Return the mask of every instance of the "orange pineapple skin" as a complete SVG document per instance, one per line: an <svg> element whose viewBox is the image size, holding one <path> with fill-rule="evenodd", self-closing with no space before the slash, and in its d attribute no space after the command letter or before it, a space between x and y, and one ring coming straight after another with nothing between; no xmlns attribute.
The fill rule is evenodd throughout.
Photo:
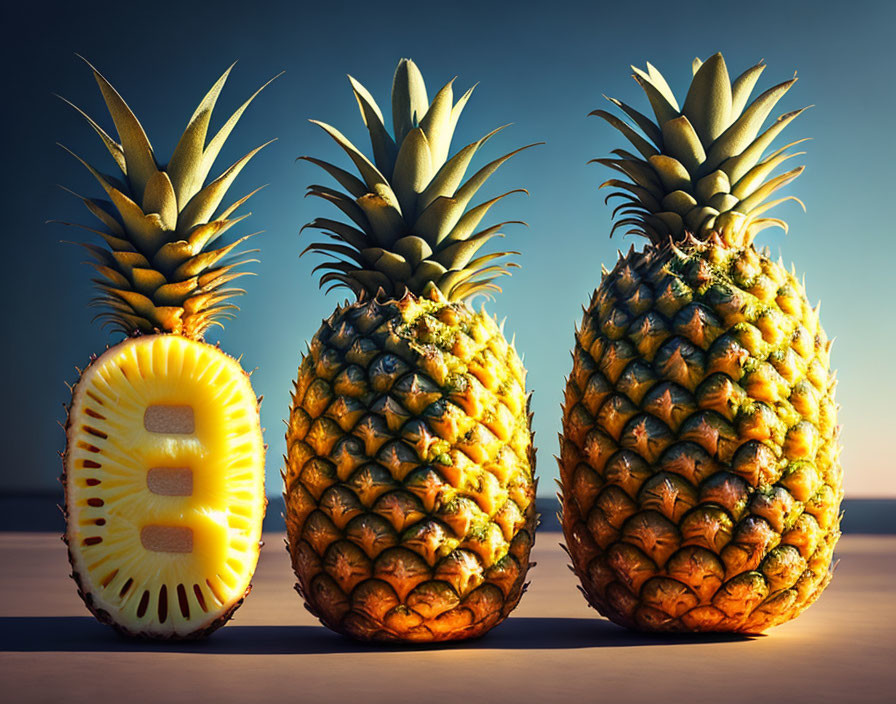
<svg viewBox="0 0 896 704"><path fill-rule="evenodd" d="M430 642L478 638L506 618L522 598L536 526L534 460L523 366L492 318L463 304L449 303L436 293L432 302L408 294L400 300L367 299L338 309L316 333L299 369L288 427L284 494L288 549L306 607L332 630L360 640Z"/></svg>
<svg viewBox="0 0 896 704"><path fill-rule="evenodd" d="M594 293L579 328L563 406L560 466L563 531L575 574L590 605L617 624L644 631L709 631L758 633L791 619L816 600L830 580L832 556L839 534L842 481L829 343L799 281L781 265L751 247L731 248L713 235L704 243L690 237L676 246L671 241L622 256Z"/></svg>

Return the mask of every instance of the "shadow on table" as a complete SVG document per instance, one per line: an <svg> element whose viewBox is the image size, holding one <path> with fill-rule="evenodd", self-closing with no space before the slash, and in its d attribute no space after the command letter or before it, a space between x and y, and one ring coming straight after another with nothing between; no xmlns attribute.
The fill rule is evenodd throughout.
<svg viewBox="0 0 896 704"><path fill-rule="evenodd" d="M602 619L576 618L513 617L478 640L430 645L400 645L360 643L338 635L321 626L271 625L260 626L232 624L218 631L206 640L181 642L153 642L126 638L89 617L0 617L0 652L158 652L220 654L297 654L419 651L440 649L469 650L572 649L600 647L625 647L690 643L744 642L751 637L732 634L679 635L638 633L623 629Z"/></svg>

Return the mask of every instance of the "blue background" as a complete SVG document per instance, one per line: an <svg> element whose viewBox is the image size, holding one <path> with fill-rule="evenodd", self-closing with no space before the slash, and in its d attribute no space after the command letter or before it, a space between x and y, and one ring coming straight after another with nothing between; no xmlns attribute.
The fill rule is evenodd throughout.
<svg viewBox="0 0 896 704"><path fill-rule="evenodd" d="M896 495L891 456L894 400L893 220L894 108L892 30L896 23L896 5L884 2L755 2L510 3L237 3L229 0L215 3L49 3L4 17L5 104L3 112L4 271L0 281L5 320L2 350L4 423L0 491L40 490L54 488L64 436L57 426L77 365L115 340L92 322L90 275L79 249L58 243L78 233L43 221L52 218L89 222L91 216L55 183L97 196L98 187L84 169L54 144L57 139L105 170L115 166L86 123L50 93L69 97L111 131L110 122L89 71L72 53L84 54L109 78L141 119L160 161L166 161L197 102L229 63L240 59L218 105L216 126L263 81L285 68L287 72L257 98L230 139L214 173L264 140L280 137L247 167L230 193L236 197L265 182L271 185L252 199L245 232L263 230L258 277L247 278L239 316L216 338L251 371L254 387L264 398L262 418L268 444L268 494L279 493L284 419L301 350L345 293L320 294L311 273L314 257L300 258L299 227L316 216L334 216L327 204L302 197L305 185L326 178L311 165L293 160L304 153L346 164L340 150L306 118L327 120L366 150L365 133L345 73L358 77L385 110L396 60L411 56L422 70L431 94L456 74L458 92L480 81L457 129L455 149L503 123L516 123L491 142L478 164L528 142L548 143L514 158L491 180L482 197L523 186L532 196L509 198L493 211L492 220L523 219L531 227L510 229L504 243L523 252L521 269L503 283L504 293L486 307L507 323L530 372L542 494L552 495L560 402L579 310L599 281L601 261L610 267L623 240L609 241L609 211L595 187L610 174L587 161L623 144L617 132L587 112L606 104L602 92L647 111L645 98L630 76L629 64L655 63L683 99L692 60L722 50L733 76L763 57L769 64L757 88L762 90L799 72L800 79L774 113L816 104L785 131L786 142L808 135L806 171L786 192L803 198L809 213L790 203L773 213L790 221L791 235L765 230L758 240L805 272L810 299L823 299L822 321L835 343L832 362L839 368L847 494Z"/></svg>

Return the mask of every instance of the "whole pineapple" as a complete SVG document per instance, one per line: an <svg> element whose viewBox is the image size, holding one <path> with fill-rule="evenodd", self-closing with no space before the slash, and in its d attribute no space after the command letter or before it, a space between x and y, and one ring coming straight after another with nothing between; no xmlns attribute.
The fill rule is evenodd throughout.
<svg viewBox="0 0 896 704"><path fill-rule="evenodd" d="M801 172L801 167L770 178L774 169L796 154L786 152L795 142L764 156L773 138L802 111L785 114L760 133L767 115L796 79L776 85L746 105L764 65L753 66L731 83L721 54L702 62L695 60L693 80L681 109L662 76L651 66L634 72L655 113L655 121L619 101L612 100L644 133L603 110L594 111L626 136L638 153L615 149L616 158L595 160L628 177L606 182L623 201L614 229L625 226L650 241L643 251L628 251L602 279L577 332L573 367L566 389L561 440L562 524L574 568L589 604L617 623L643 630L759 632L793 618L816 599L828 583L833 550L839 536L839 508L842 492L833 376L829 370L829 343L797 277L751 244L757 231L784 222L764 217L767 210L790 198L768 199Z"/></svg>
<svg viewBox="0 0 896 704"><path fill-rule="evenodd" d="M359 639L403 641L446 641L479 636L507 617L522 596L536 524L534 462L524 367L494 319L464 302L473 295L498 290L493 280L511 265L492 263L511 252L474 256L502 225L476 229L484 215L503 195L467 209L478 188L513 152L485 166L464 182L464 175L476 151L495 131L448 157L454 127L472 91L454 103L451 81L429 103L423 79L413 61L401 60L395 73L392 95L394 137L385 129L380 109L362 85L350 78L373 148L373 163L332 127L316 122L347 152L362 179L328 163L308 158L331 175L346 193L313 184L308 193L334 203L354 224L319 218L305 226L325 231L333 242L316 242L306 249L334 256L322 265L321 283L350 288L359 300L339 307L316 333L300 365L288 424L284 495L289 553L306 606L329 628Z"/></svg>
<svg viewBox="0 0 896 704"><path fill-rule="evenodd" d="M93 256L101 318L127 337L90 362L73 389L66 428L67 447L63 456L67 547L79 593L95 617L124 633L149 638L197 638L225 624L248 592L257 561L264 510L264 450L256 396L240 363L202 340L204 333L236 308L228 299L242 292L227 285L242 274L237 269L246 253L235 250L246 237L228 245L212 246L227 229L245 218L232 215L252 194L227 207L219 208L229 186L258 148L239 160L214 180L204 183L219 150L252 98L240 107L209 142L205 142L212 111L230 69L215 84L194 113L167 166L158 165L142 126L115 89L93 68L94 75L118 132L120 144L77 107L100 137L121 171L121 178L104 175L79 158L103 188L110 201L81 198L100 223L95 228L78 225L100 236L106 245L83 244Z"/></svg>

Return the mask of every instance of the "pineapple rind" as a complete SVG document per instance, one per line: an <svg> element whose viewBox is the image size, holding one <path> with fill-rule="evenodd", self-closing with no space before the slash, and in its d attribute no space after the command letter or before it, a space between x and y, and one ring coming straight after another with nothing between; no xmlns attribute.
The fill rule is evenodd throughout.
<svg viewBox="0 0 896 704"><path fill-rule="evenodd" d="M399 300L369 298L340 308L320 327L300 365L286 437L288 452L283 480L289 553L298 579L297 589L311 612L333 630L362 640L439 641L477 637L507 617L522 596L536 526L534 460L524 369L514 349L492 318L461 303L450 303L434 288L427 299L408 294Z"/></svg>
<svg viewBox="0 0 896 704"><path fill-rule="evenodd" d="M73 389L66 426L67 443L61 480L65 490L66 545L79 595L98 620L129 636L158 640L203 638L227 622L252 588L250 582L259 555L262 520L267 502L264 492L264 447L256 401L247 376L236 361L214 346L175 335L133 336L93 358ZM130 386L124 369L141 376L142 392L161 402L184 398L183 386L205 387L206 398L195 401L207 409L196 413L233 425L231 434L223 434L217 424L200 432L223 456L204 459L227 479L220 487L205 467L191 464L215 448L201 444L199 457L184 447L200 437L156 439L156 449L127 444L140 437L141 428L123 426L122 408L140 402L141 391ZM102 557L102 543L92 543L99 537L126 539L128 531L147 522L182 525L201 530L202 522L225 530L225 553L205 551L185 560L175 555L144 551L136 531L130 545L118 548L118 555ZM155 496L139 486L144 481L126 467L148 452L155 457L151 464L193 465L194 496ZM134 618L135 595L143 588L151 590L150 605L144 617ZM192 576L184 595L192 619L179 611L178 581ZM162 623L156 618L161 584L167 584L167 617ZM159 584L139 581L139 573L155 562ZM97 418L104 408L96 400L117 400L107 419ZM219 562L208 574L195 573L196 562ZM103 398L99 398L92 382L99 374L105 376ZM128 576L138 579L132 588L119 595ZM111 365L122 367L122 375L110 374ZM102 576L116 574L104 585ZM233 573L233 565L240 563L241 570ZM238 432L242 440L235 440L232 432ZM91 567L101 562L101 571Z"/></svg>
<svg viewBox="0 0 896 704"><path fill-rule="evenodd" d="M829 368L830 345L800 282L780 264L749 246L734 250L714 234L704 243L692 238L623 255L593 295L576 338L573 369L567 382L561 441L562 524L573 566L589 603L602 614L624 626L646 630L759 632L795 617L818 597L830 579L833 550L839 536L839 507L843 495L834 394L835 379Z"/></svg>

